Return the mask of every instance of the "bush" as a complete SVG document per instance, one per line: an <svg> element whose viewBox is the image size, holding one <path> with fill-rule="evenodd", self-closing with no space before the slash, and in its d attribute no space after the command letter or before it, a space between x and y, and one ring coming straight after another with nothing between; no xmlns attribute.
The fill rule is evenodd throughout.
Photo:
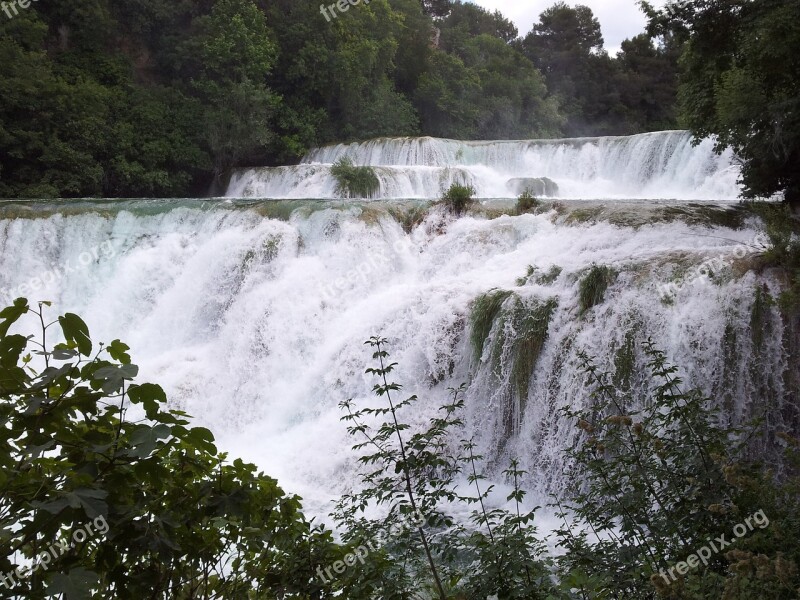
<svg viewBox="0 0 800 600"><path fill-rule="evenodd" d="M372 198L380 193L380 182L373 168L368 166L355 166L351 159L347 157L341 157L331 168L331 173L337 182L336 194L346 198Z"/></svg>
<svg viewBox="0 0 800 600"><path fill-rule="evenodd" d="M343 497L337 506L336 518L345 530L344 538L351 546L366 547L370 540L382 539L381 552L367 555L365 567L353 575L361 581L349 583L350 598L355 598L351 589L371 589L371 598L428 598L442 600L453 598L483 598L493 595L510 600L556 599L542 542L536 538L533 512L523 511L521 505L525 493L520 487L522 472L515 460L504 473L513 485L513 491L507 499L514 502L514 510L487 509L485 502L493 488L480 485L484 478L476 466L482 457L474 454L474 443L463 439L457 455L450 443L463 427L459 415L463 407L463 387L452 391L452 402L441 407L440 414L415 434L403 417L413 416L417 396L398 400L395 395L402 387L388 380L395 367L385 349L386 340L376 337L367 342L375 349L373 357L377 364L366 372L378 378L374 390L382 402L379 407L358 409L351 400L341 403L350 434L362 440L353 447L361 455L363 490ZM443 506L454 502L462 503L471 515L468 522L459 524ZM455 479L462 471L475 489L474 494L457 488ZM366 506L384 507L386 517L369 519L363 515Z"/></svg>
<svg viewBox="0 0 800 600"><path fill-rule="evenodd" d="M534 196L530 189L526 189L518 198L516 206L516 210L519 215L530 211L540 206L541 202L536 198Z"/></svg>
<svg viewBox="0 0 800 600"><path fill-rule="evenodd" d="M332 597L314 571L342 556L329 533L311 525L302 515L299 499L285 494L275 481L239 459L229 464L217 449L210 431L191 426L185 413L165 409L166 397L159 385L133 383L138 371L120 340L95 349L84 321L69 313L48 325L43 302L36 310L20 299L0 312L0 419L4 425L0 443L0 588L9 588L13 597L38 598L60 595L72 599ZM9 334L9 329L33 315L40 333L35 336ZM48 347L58 326L66 342ZM45 556L49 548L61 549ZM125 418L130 410L137 418Z"/></svg>
<svg viewBox="0 0 800 600"><path fill-rule="evenodd" d="M763 219L771 245L764 254L767 263L783 269L787 275L789 282L787 289L782 292L780 299L781 306L790 311L797 311L800 307L800 219L794 217L788 206L762 202L756 202L751 205L751 210Z"/></svg>
<svg viewBox="0 0 800 600"><path fill-rule="evenodd" d="M459 184L452 184L442 197L442 201L449 210L458 217L466 211L469 206L475 202L474 197L476 190L471 186L466 186Z"/></svg>
<svg viewBox="0 0 800 600"><path fill-rule="evenodd" d="M581 431L579 443L569 453L574 462L567 474L570 481L581 482L558 501L562 516L572 522L558 532L566 552L560 560L562 579L581 589L583 597L700 599L711 598L795 598L800 582L797 566L800 562L800 483L797 473L800 441L778 431L769 432L784 440L788 448L783 481L758 464L747 460L747 442L761 433L756 423L737 429L725 425L726 418L700 390L684 390L676 366L668 364L663 353L647 342L644 346L650 395L634 405L628 393L612 386L613 375L601 372L586 356L583 363L592 389L592 405L580 410L562 409ZM698 555L706 557L682 575L674 571L677 564ZM730 544L711 551L710 542L723 535ZM751 519L743 533L735 533ZM697 552L706 546L706 555Z"/></svg>

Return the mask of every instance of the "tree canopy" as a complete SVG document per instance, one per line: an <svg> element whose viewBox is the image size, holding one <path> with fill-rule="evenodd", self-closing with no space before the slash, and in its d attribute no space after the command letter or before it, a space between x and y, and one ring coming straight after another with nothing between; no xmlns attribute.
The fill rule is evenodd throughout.
<svg viewBox="0 0 800 600"><path fill-rule="evenodd" d="M643 6L649 17L649 31L653 34L662 34L685 40L686 48L681 60L680 106L688 125L697 137L717 136L719 149L731 147L743 161L743 179L745 197L766 197L782 192L787 200L795 206L800 204L800 60L800 2L796 0L698 0L694 2L671 5L670 10L658 11L644 1Z"/></svg>

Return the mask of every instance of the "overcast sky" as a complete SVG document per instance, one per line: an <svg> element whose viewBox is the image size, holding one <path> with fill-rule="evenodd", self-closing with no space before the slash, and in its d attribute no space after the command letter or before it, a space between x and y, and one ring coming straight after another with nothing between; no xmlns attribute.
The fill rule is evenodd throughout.
<svg viewBox="0 0 800 600"><path fill-rule="evenodd" d="M635 0L565 0L570 5L583 4L589 6L601 23L606 48L612 56L619 50L622 41L643 32L645 27L645 19ZM541 12L554 4L556 0L469 0L492 11L498 10L514 22L523 36L531 30L533 23L538 21L538 17Z"/></svg>

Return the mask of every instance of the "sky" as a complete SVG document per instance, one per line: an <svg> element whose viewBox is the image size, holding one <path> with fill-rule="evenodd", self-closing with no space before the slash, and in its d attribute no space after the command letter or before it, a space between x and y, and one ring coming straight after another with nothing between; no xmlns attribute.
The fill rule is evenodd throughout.
<svg viewBox="0 0 800 600"><path fill-rule="evenodd" d="M643 32L645 27L645 18L635 0L565 0L570 5L582 4L590 7L601 24L606 49L613 57L620 48L622 41ZM498 10L515 23L523 37L532 29L533 23L538 21L539 14L554 4L556 0L469 0L492 11Z"/></svg>

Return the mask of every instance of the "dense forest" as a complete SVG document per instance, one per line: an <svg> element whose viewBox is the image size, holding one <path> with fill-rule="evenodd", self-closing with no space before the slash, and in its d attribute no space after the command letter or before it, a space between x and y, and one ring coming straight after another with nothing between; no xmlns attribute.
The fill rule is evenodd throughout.
<svg viewBox="0 0 800 600"><path fill-rule="evenodd" d="M312 145L382 136L427 135L460 139L490 139L629 134L685 126L699 136L718 135L720 148L732 147L743 160L744 196L761 197L784 191L789 202L800 200L800 110L798 106L800 2L780 0L678 3L661 12L642 2L650 21L647 32L625 41L615 58L605 52L600 24L588 7L557 3L543 12L525 36L504 16L461 1L376 0L331 11L311 0L180 0L175 2L102 0L41 0L27 6L5 3L0 25L0 197L145 197L205 195L235 167L294 163Z"/></svg>
<svg viewBox="0 0 800 600"><path fill-rule="evenodd" d="M616 59L605 53L600 25L589 8L558 3L544 12L526 37L505 17L468 3L377 0L326 16L312 0L209 0L197 1L43 0L0 16L0 197L159 196L206 195L212 182L237 166L283 164L297 161L307 148L328 142L386 136L427 135L460 139L490 139L627 134L674 127L678 46L668 34L651 38L644 34L625 42Z"/></svg>

